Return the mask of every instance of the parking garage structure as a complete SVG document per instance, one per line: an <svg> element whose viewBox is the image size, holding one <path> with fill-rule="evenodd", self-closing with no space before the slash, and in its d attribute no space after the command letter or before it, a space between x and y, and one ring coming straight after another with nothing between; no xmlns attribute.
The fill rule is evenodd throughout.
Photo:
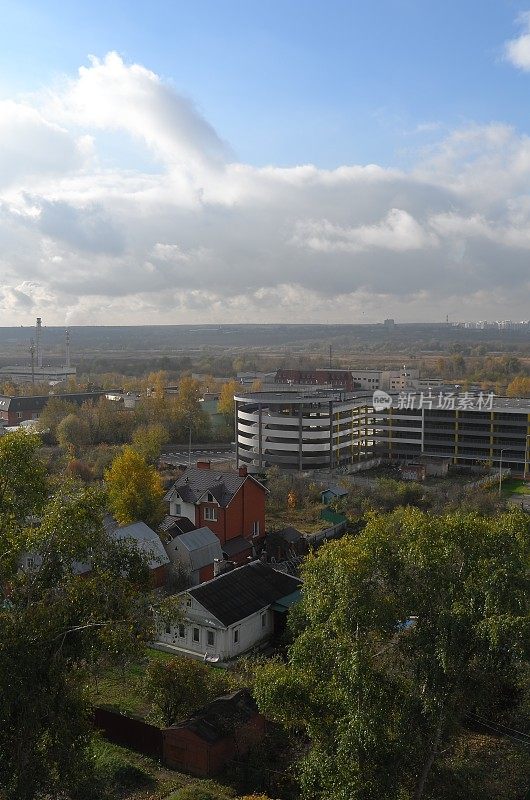
<svg viewBox="0 0 530 800"><path fill-rule="evenodd" d="M260 472L272 466L288 470L331 469L369 457L373 448L373 412L371 394L324 390L307 392L259 392L235 395L236 460L240 466L247 466L248 472Z"/></svg>

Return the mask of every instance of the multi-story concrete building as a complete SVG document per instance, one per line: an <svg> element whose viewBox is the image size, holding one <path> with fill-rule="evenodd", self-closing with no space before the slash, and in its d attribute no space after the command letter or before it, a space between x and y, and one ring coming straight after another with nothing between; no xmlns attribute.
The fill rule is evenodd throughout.
<svg viewBox="0 0 530 800"><path fill-rule="evenodd" d="M371 432L373 425L373 410L371 406L371 395L316 390L311 392L260 392L235 396L236 434L236 456L239 464L247 466L250 471L260 472L273 464L286 469L301 470L331 468L365 458L372 447Z"/></svg>
<svg viewBox="0 0 530 800"><path fill-rule="evenodd" d="M434 458L450 459L453 464L501 466L511 469L514 474L523 475L529 473L530 399L498 398L491 399L491 407L482 408L475 403L471 407L471 398L465 398L466 403L451 409L425 406L421 408L401 408L392 407L374 415L374 454L394 460L410 460L422 455Z"/></svg>
<svg viewBox="0 0 530 800"><path fill-rule="evenodd" d="M511 468L515 475L529 474L530 400L477 395L445 393L441 390L433 397L432 392L389 395L390 407L374 410L373 393L324 391L254 393L235 397L237 461L251 471L259 472L272 465L291 470L329 469L378 457L403 463L422 457L449 460L454 464ZM423 403L420 408L409 403L412 396ZM440 398L450 398L440 405Z"/></svg>
<svg viewBox="0 0 530 800"><path fill-rule="evenodd" d="M410 388L419 380L419 369L404 368L396 370L366 369L282 369L277 371L274 382L284 386L293 385L301 387L315 386L328 387L332 389L342 389L349 392L359 389L371 391L380 388L386 391L401 391ZM432 382L425 378L430 386Z"/></svg>

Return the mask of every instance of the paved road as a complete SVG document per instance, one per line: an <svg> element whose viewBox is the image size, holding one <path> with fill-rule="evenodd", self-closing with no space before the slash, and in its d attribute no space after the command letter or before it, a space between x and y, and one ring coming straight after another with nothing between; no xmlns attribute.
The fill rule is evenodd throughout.
<svg viewBox="0 0 530 800"><path fill-rule="evenodd" d="M216 450L192 450L190 460L188 450L180 450L162 454L161 460L171 463L182 464L187 465L189 459L193 466L197 460L208 460L214 463L230 461L235 459L235 451L231 450L220 451Z"/></svg>

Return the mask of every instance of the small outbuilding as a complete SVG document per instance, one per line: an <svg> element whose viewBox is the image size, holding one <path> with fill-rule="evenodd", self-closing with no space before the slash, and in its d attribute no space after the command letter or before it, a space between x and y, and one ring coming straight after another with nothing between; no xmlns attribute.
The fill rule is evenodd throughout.
<svg viewBox="0 0 530 800"><path fill-rule="evenodd" d="M348 495L348 490L342 487L336 485L332 485L327 488L321 492L321 502L326 505L331 503Z"/></svg>
<svg viewBox="0 0 530 800"><path fill-rule="evenodd" d="M171 726L163 731L163 759L165 764L171 768L200 777L207 777L215 775L222 771L230 761L245 754L252 745L260 741L264 737L266 721L259 713L256 705L248 690L243 689L231 694L218 698L208 705L196 712L188 719Z"/></svg>

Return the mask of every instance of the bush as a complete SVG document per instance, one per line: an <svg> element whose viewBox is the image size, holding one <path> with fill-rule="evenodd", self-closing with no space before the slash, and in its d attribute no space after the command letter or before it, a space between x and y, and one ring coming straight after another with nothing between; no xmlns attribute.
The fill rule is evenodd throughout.
<svg viewBox="0 0 530 800"><path fill-rule="evenodd" d="M197 781L179 790L168 799L171 800L229 800L235 797L233 790L229 787L227 787L210 780L204 781Z"/></svg>

